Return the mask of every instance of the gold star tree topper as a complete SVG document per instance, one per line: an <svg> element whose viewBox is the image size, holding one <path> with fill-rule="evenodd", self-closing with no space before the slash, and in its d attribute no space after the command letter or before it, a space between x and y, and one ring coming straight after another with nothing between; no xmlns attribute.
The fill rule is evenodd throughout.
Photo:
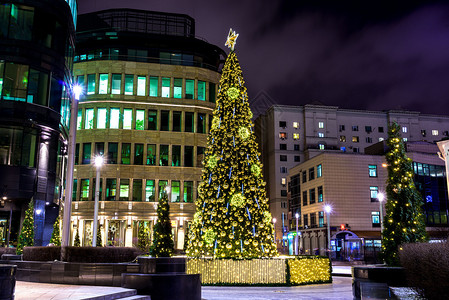
<svg viewBox="0 0 449 300"><path fill-rule="evenodd" d="M238 39L239 34L235 34L237 33L231 29L233 28L230 28L230 29L225 46L228 46L233 52L236 43L237 37Z"/></svg>

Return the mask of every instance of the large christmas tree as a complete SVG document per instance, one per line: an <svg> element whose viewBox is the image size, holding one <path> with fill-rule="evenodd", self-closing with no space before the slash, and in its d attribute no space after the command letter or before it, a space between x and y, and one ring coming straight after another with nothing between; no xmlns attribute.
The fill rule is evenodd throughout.
<svg viewBox="0 0 449 300"><path fill-rule="evenodd" d="M389 126L388 139L387 144L390 150L386 155L386 159L388 167L386 215L384 221L384 229L382 233L382 244L383 258L388 265L399 265L399 259L398 254L400 245L405 243L422 242L426 241L425 220L422 211L423 202L421 196L414 185L412 164L411 159L406 156L404 144L400 134L400 126L394 122Z"/></svg>
<svg viewBox="0 0 449 300"><path fill-rule="evenodd" d="M29 204L28 208L25 213L25 217L22 226L18 241L18 243L16 251L17 254L22 254L23 252L23 248L27 246L33 246L34 244L34 204L32 199L29 203Z"/></svg>
<svg viewBox="0 0 449 300"><path fill-rule="evenodd" d="M226 44L231 46L231 51L225 63L220 81L216 107L213 114L212 126L208 139L208 146L205 152L205 163L196 201L196 212L189 233L189 241L186 255L195 257L206 256L237 258L270 257L277 255L277 251L274 242L274 230L266 196L265 183L262 177L262 165L259 159L258 147L253 130L252 115L249 105L247 93L237 56L233 49L237 35L231 30Z"/></svg>
<svg viewBox="0 0 449 300"><path fill-rule="evenodd" d="M158 218L153 231L153 237L154 237L152 246L150 248L149 254L154 257L169 257L173 255L174 249L174 244L172 234L172 230L171 223L169 217L169 209L168 196L164 187L164 193L163 191L162 196L159 200L157 211Z"/></svg>

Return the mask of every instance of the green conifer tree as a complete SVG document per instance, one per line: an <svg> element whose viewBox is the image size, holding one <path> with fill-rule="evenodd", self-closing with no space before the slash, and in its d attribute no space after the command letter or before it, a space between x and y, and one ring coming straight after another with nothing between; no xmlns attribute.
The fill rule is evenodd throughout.
<svg viewBox="0 0 449 300"><path fill-rule="evenodd" d="M153 231L153 243L151 247L149 252L151 256L156 257L169 257L173 255L174 249L174 244L172 234L172 230L171 223L169 217L169 209L168 196L164 187L164 191L162 193L162 197L160 197L157 210L157 214L158 218Z"/></svg>
<svg viewBox="0 0 449 300"><path fill-rule="evenodd" d="M76 247L80 247L81 244L80 239L78 228L77 226L74 240L74 246Z"/></svg>
<svg viewBox="0 0 449 300"><path fill-rule="evenodd" d="M425 229L425 220L422 211L422 199L414 184L412 163L411 159L407 157L403 141L400 132L400 126L394 122L389 127L388 138L387 143L389 150L386 156L388 167L386 214L383 224L384 228L382 235L382 257L388 265L399 265L399 253L401 244L407 243L422 242L426 241L427 237Z"/></svg>
<svg viewBox="0 0 449 300"><path fill-rule="evenodd" d="M50 244L52 244L55 246L61 246L60 228L59 226L60 224L60 217L58 216L55 221L54 225L53 226L53 230L52 235L50 240Z"/></svg>
<svg viewBox="0 0 449 300"><path fill-rule="evenodd" d="M23 252L23 248L27 246L33 246L34 244L34 204L32 199L29 204L28 208L25 213L25 218L22 225L21 231L19 236L18 243L16 251L17 254L22 254Z"/></svg>
<svg viewBox="0 0 449 300"><path fill-rule="evenodd" d="M241 69L235 52L231 51L227 58L222 71L217 98L216 107L213 113L212 125L208 138L208 146L205 152L204 167L196 201L196 212L189 231L189 240L187 250L187 255L193 257L206 256L238 258L272 257L278 255L274 241L274 229L266 195L265 184L262 174L262 165L254 132L252 119L253 115L250 109L246 90Z"/></svg>
<svg viewBox="0 0 449 300"><path fill-rule="evenodd" d="M102 239L100 227L102 226L98 226L97 228L96 241L96 247L102 247Z"/></svg>
<svg viewBox="0 0 449 300"><path fill-rule="evenodd" d="M146 226L144 221L140 221L139 223L138 236L138 248L141 250L145 252L147 252L149 251L150 243L150 236L149 231L147 226Z"/></svg>

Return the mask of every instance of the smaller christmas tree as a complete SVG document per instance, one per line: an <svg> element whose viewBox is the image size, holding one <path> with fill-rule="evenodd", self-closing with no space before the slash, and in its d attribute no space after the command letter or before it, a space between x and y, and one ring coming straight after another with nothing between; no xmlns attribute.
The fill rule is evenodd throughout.
<svg viewBox="0 0 449 300"><path fill-rule="evenodd" d="M76 247L80 247L81 244L78 230L78 228L77 226L74 240L74 246Z"/></svg>
<svg viewBox="0 0 449 300"><path fill-rule="evenodd" d="M96 242L96 247L102 247L102 238L101 233L100 226L97 227Z"/></svg>
<svg viewBox="0 0 449 300"><path fill-rule="evenodd" d="M149 250L150 244L150 236L149 231L147 226L146 226L144 221L140 221L142 222L139 222L138 241L138 248L143 251L146 252L150 251Z"/></svg>
<svg viewBox="0 0 449 300"><path fill-rule="evenodd" d="M18 254L22 254L23 252L23 248L27 246L33 246L34 244L34 207L33 200L31 200L29 204L29 206L25 213L25 218L23 222L21 231L19 236L17 248L16 253Z"/></svg>
<svg viewBox="0 0 449 300"><path fill-rule="evenodd" d="M60 227L59 228L60 222L60 217L58 216L55 221L54 225L53 226L53 230L52 235L49 243L55 246L61 246Z"/></svg>
<svg viewBox="0 0 449 300"><path fill-rule="evenodd" d="M153 234L154 238L152 246L150 248L150 255L154 257L169 257L173 255L174 249L174 244L172 236L172 229L169 217L169 209L168 196L164 189L163 195L159 200L157 211L158 218L156 223L154 227Z"/></svg>

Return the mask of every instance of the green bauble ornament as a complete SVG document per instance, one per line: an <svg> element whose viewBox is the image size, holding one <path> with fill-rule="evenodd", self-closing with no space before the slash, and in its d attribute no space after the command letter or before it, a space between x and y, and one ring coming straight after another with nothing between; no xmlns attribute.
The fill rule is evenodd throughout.
<svg viewBox="0 0 449 300"><path fill-rule="evenodd" d="M217 129L219 127L220 121L218 117L214 116L212 120L212 127L213 129Z"/></svg>
<svg viewBox="0 0 449 300"><path fill-rule="evenodd" d="M231 198L230 204L235 207L243 207L245 204L245 198L242 194L238 193L235 193Z"/></svg>
<svg viewBox="0 0 449 300"><path fill-rule="evenodd" d="M233 87L232 87L228 89L227 94L230 99L233 100L237 99L239 96L240 92L237 88Z"/></svg>
<svg viewBox="0 0 449 300"><path fill-rule="evenodd" d="M208 166L213 169L214 168L216 167L218 162L218 158L217 157L213 155L214 156L210 156L207 163Z"/></svg>
<svg viewBox="0 0 449 300"><path fill-rule="evenodd" d="M240 127L238 133L239 131L239 135L241 139L246 140L250 135L250 134L249 130L245 127Z"/></svg>
<svg viewBox="0 0 449 300"><path fill-rule="evenodd" d="M251 167L251 171L255 176L259 176L261 172L261 170L260 166L256 165L258 164L253 164Z"/></svg>
<svg viewBox="0 0 449 300"><path fill-rule="evenodd" d="M207 245L209 245L213 244L214 240L215 240L216 234L213 230L209 228L210 229L206 229L204 233L203 238Z"/></svg>
<svg viewBox="0 0 449 300"><path fill-rule="evenodd" d="M263 217L265 222L268 223L270 223L272 221L272 217L270 212L266 211L264 213L264 217Z"/></svg>

